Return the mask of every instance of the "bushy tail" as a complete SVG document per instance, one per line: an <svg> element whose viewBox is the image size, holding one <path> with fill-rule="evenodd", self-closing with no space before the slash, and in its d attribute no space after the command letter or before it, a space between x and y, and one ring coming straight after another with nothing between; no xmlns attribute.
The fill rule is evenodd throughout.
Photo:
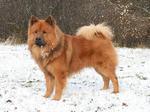
<svg viewBox="0 0 150 112"><path fill-rule="evenodd" d="M111 40L113 36L113 34L110 26L108 26L104 23L100 24L98 24L96 25L92 24L88 26L83 26L78 29L76 35L81 36L85 38L90 40L94 39L94 38L99 36L103 38L107 38ZM101 36L99 35L97 34L101 34Z"/></svg>

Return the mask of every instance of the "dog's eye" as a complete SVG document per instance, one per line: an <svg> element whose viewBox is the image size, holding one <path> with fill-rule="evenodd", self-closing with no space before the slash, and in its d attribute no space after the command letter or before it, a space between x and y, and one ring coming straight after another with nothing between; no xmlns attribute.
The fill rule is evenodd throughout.
<svg viewBox="0 0 150 112"><path fill-rule="evenodd" d="M48 32L44 31L43 30L43 34L46 34Z"/></svg>

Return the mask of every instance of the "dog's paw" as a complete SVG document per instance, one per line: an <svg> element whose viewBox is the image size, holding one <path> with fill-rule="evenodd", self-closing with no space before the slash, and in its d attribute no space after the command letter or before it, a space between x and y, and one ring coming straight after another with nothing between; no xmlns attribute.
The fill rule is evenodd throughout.
<svg viewBox="0 0 150 112"><path fill-rule="evenodd" d="M104 87L99 90L106 90L110 88L108 87Z"/></svg>
<svg viewBox="0 0 150 112"><path fill-rule="evenodd" d="M57 96L55 96L51 99L54 100L59 101L61 98Z"/></svg>
<svg viewBox="0 0 150 112"><path fill-rule="evenodd" d="M44 97L47 98L51 95L49 95L45 94Z"/></svg>
<svg viewBox="0 0 150 112"><path fill-rule="evenodd" d="M111 93L115 94L119 93L119 91L114 91Z"/></svg>

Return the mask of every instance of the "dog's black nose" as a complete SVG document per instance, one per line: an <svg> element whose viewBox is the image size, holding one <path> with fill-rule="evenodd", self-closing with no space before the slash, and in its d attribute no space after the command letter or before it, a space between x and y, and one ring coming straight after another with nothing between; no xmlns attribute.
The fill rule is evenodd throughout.
<svg viewBox="0 0 150 112"><path fill-rule="evenodd" d="M39 37L37 37L35 41L35 44L38 46L44 46L45 44L45 42L43 38Z"/></svg>

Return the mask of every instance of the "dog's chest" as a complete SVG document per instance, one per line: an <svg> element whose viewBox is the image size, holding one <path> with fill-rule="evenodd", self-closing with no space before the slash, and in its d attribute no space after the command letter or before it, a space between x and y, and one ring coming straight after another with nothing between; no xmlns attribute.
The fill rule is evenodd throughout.
<svg viewBox="0 0 150 112"><path fill-rule="evenodd" d="M41 56L41 52L40 48L36 47L33 47L31 50L31 54L33 58L37 61L38 60L40 60Z"/></svg>

